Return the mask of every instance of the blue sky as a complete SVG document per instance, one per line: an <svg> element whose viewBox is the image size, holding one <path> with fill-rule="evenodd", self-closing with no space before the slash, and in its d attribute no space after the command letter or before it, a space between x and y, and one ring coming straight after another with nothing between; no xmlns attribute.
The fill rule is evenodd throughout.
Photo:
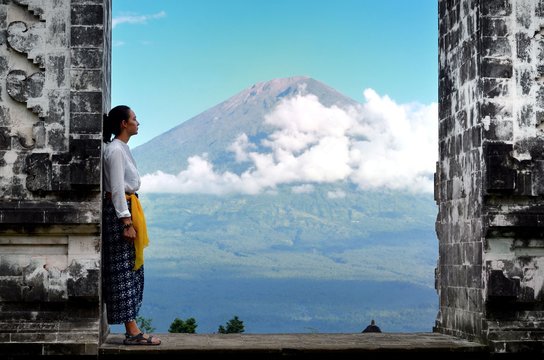
<svg viewBox="0 0 544 360"><path fill-rule="evenodd" d="M112 105L127 104L135 110L141 123L139 135L131 139L130 146L135 147L225 100L255 83L283 77L303 75L314 78L359 101L364 102L363 91L369 87L382 96L387 95L397 103L415 103L428 104L437 102L437 0L273 0L113 0L112 16L113 20Z"/></svg>

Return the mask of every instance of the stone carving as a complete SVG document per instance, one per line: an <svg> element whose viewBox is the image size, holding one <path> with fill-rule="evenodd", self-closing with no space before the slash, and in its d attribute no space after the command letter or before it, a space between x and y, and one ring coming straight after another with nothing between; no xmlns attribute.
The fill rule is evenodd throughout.
<svg viewBox="0 0 544 360"><path fill-rule="evenodd" d="M37 72L27 76L26 72L22 70L13 70L8 73L6 84L8 94L15 100L22 103L27 103L29 99L39 98L42 96L45 79L45 72ZM41 111L33 111L39 114L44 111L40 109Z"/></svg>
<svg viewBox="0 0 544 360"><path fill-rule="evenodd" d="M41 69L45 69L44 45L43 36L45 28L45 23L39 22L29 26L25 23L21 21L16 21L9 24L7 31L7 41L10 47L19 53L26 54L29 60L40 67Z"/></svg>

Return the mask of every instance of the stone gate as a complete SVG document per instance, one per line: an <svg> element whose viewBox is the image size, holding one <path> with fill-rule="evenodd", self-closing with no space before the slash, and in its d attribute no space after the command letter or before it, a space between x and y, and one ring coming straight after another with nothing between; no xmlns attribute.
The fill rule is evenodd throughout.
<svg viewBox="0 0 544 360"><path fill-rule="evenodd" d="M96 354L99 343L101 310L100 291L101 152L102 113L110 107L110 45L111 31L110 0L0 0L0 353L57 354L61 353Z"/></svg>

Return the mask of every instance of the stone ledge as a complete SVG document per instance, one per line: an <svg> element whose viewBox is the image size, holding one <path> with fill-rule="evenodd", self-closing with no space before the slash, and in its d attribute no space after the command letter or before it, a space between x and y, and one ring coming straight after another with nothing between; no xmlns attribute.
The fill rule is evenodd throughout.
<svg viewBox="0 0 544 360"><path fill-rule="evenodd" d="M160 346L126 346L122 344L123 334L110 334L99 349L99 359L118 359L125 356L133 359L174 357L189 359L209 358L234 359L282 359L286 357L301 359L329 358L334 359L366 359L383 358L393 354L430 355L442 359L485 359L489 357L488 348L484 345L437 333L356 333L352 334L156 334L163 340Z"/></svg>

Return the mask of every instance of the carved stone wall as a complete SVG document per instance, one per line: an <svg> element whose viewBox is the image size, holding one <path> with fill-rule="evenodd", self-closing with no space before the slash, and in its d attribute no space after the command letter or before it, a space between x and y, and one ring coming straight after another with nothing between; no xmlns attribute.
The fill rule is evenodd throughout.
<svg viewBox="0 0 544 360"><path fill-rule="evenodd" d="M61 353L96 354L99 341L101 312L100 295L101 149L102 115L110 106L111 0L0 0L0 353L53 354Z"/></svg>
<svg viewBox="0 0 544 360"><path fill-rule="evenodd" d="M542 351L544 340L544 52L544 0L439 0L439 141L439 160L435 177L435 196L439 209L436 227L439 240L439 262L436 274L436 284L440 302L435 331L478 340L489 344L493 352Z"/></svg>

